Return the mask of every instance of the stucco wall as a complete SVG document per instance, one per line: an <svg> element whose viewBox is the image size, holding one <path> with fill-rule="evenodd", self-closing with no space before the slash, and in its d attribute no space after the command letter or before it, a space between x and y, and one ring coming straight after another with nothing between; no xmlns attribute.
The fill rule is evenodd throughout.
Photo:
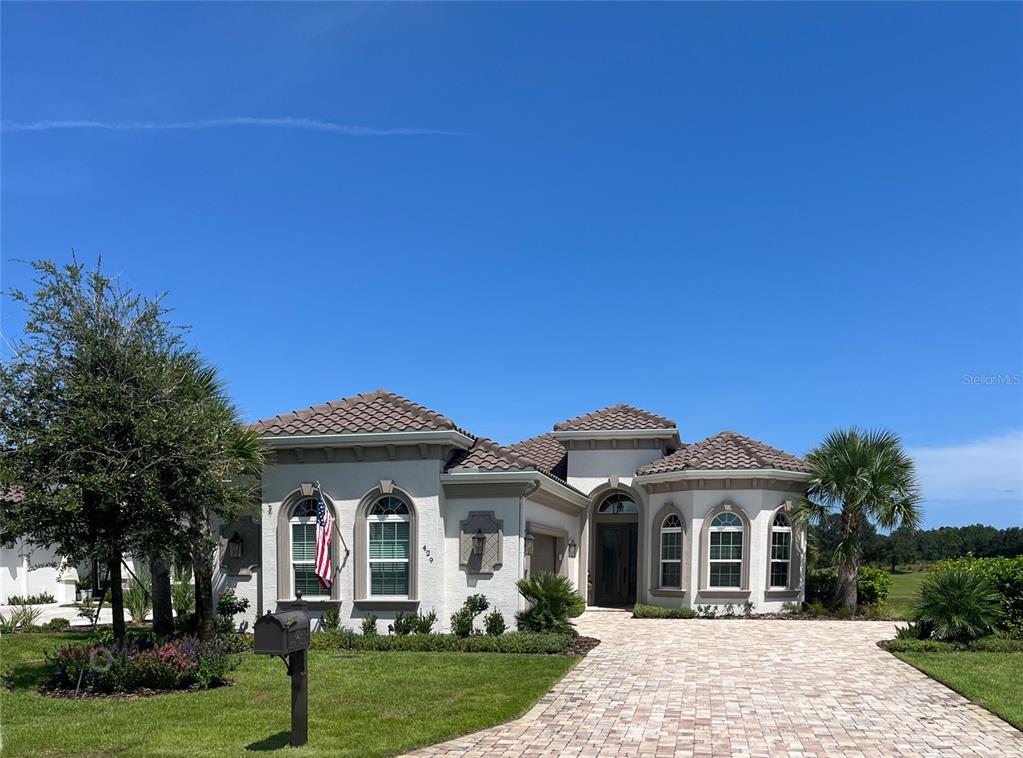
<svg viewBox="0 0 1023 758"><path fill-rule="evenodd" d="M649 603L666 606L724 605L730 603L738 607L745 601L745 597L728 597L724 593L706 589L701 591L701 561L706 561L706 555L701 556L700 541L706 517L725 502L731 503L734 510L743 512L749 521L748 583L749 600L754 603L755 612L773 612L782 610L785 603L798 598L785 596L782 592L765 594L768 570L770 529L774 514L781 505L796 496L789 492L763 489L729 489L725 490L692 490L681 492L655 493L648 496L650 504L645 520L645 528L652 537L654 532L654 519L664 505L671 502L682 515L685 528L683 544L683 560L688 571L685 597L659 596L651 594ZM803 560L794 560L798 576L793 576L793 584L801 589L803 585ZM796 533L793 543L794 559L799 559L797 553L805 549L805 541ZM650 573L651 587L659 580L651 569Z"/></svg>
<svg viewBox="0 0 1023 758"><path fill-rule="evenodd" d="M450 615L460 608L467 596L478 593L486 595L492 607L501 611L509 628L514 628L514 615L521 607L515 583L522 573L520 497L450 497L443 500L445 544L443 554L436 559L443 577L443 604L434 607L438 614L438 630L449 630ZM460 522L466 519L470 511L493 512L495 518L503 522L502 566L491 574L471 574L459 565ZM477 620L477 626L482 629L482 617ZM430 606L423 605L424 610L428 611Z"/></svg>
<svg viewBox="0 0 1023 758"><path fill-rule="evenodd" d="M569 450L568 455L568 474L567 481L582 492L589 492L612 476L617 476L627 483L634 475L638 468L660 458L662 454L659 449L633 449L580 450Z"/></svg>
<svg viewBox="0 0 1023 758"><path fill-rule="evenodd" d="M11 596L36 595L45 592L53 595L57 603L69 603L75 600L76 585L72 582L58 582L60 556L51 548L37 546L18 540L13 545L0 547L0 605L7 604Z"/></svg>
<svg viewBox="0 0 1023 758"><path fill-rule="evenodd" d="M563 554L561 573L569 578L578 591L579 565L582 550L578 550L582 540L581 531L581 518L579 514L572 514L529 499L527 499L525 519L527 523L531 522L567 532L568 537L575 540L577 548L576 558L570 557L567 547L567 539L565 550Z"/></svg>
<svg viewBox="0 0 1023 758"><path fill-rule="evenodd" d="M263 568L261 575L263 603L270 609L276 608L278 600L292 598L291 587L277 587L277 524L281 503L304 482L319 481L325 494L334 502L337 527L352 553L345 559L344 553L334 558L342 565L336 579L340 592L342 624L358 627L369 612L378 617L378 629L383 632L399 610L413 610L411 606L403 608L385 608L355 603L355 530L356 510L362 498L383 480L392 480L394 485L410 495L416 510L418 541L412 548L417 560L417 584L419 592L419 609L438 609L438 617L443 616L445 579L444 574L445 533L440 513L440 485L441 461L433 459L374 462L349 462L275 465L267 466L263 478L262 542ZM435 559L431 563L426 556L426 550ZM310 614L318 619L319 613L314 611Z"/></svg>

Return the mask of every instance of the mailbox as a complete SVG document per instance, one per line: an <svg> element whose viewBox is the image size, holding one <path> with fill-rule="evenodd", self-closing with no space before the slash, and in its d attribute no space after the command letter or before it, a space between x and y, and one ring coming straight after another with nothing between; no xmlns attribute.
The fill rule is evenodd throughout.
<svg viewBox="0 0 1023 758"><path fill-rule="evenodd" d="M293 610L284 612L265 614L256 621L254 627L254 653L261 654L283 656L299 651L308 649L310 645L310 625L308 613L300 610Z"/></svg>
<svg viewBox="0 0 1023 758"><path fill-rule="evenodd" d="M285 660L288 675L291 679L291 717L292 725L290 743L293 747L304 745L308 737L308 672L307 661L310 644L310 625L308 612L296 609L277 613L268 612L255 622L253 651L258 654L278 656ZM302 603L300 594L296 592L300 605Z"/></svg>

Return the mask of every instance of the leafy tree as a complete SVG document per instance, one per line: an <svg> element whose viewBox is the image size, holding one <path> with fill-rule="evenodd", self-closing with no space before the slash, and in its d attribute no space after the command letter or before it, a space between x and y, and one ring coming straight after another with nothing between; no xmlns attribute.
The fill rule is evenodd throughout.
<svg viewBox="0 0 1023 758"><path fill-rule="evenodd" d="M853 428L833 432L817 447L806 456L813 469L807 492L796 511L796 518L800 523L823 524L831 513L839 516L838 537L830 551L839 573L835 601L855 611L857 604L857 584L859 569L863 559L863 531L867 524L889 530L904 526L918 528L921 516L918 506L920 498L912 460L903 449L898 436L884 430L866 431Z"/></svg>
<svg viewBox="0 0 1023 758"><path fill-rule="evenodd" d="M153 453L161 436L175 423L174 400L168 393L167 356L181 350L181 334L167 323L160 300L148 300L120 287L97 267L90 271L75 260L62 267L48 261L34 263L36 291L30 296L18 290L8 293L13 301L23 303L28 312L22 338L12 345L12 356L0 365L0 441L5 449L0 466L0 485L21 487L24 499L2 503L2 540L23 536L38 544L51 545L72 558L103 557L109 572L115 637L125 639L121 575L122 554L134 549L146 552L135 536L174 525L175 519L156 489L154 473L165 461Z"/></svg>

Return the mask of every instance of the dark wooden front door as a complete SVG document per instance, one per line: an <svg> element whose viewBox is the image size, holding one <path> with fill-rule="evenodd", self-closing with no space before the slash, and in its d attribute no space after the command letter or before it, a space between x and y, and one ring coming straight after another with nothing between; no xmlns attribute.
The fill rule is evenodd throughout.
<svg viewBox="0 0 1023 758"><path fill-rule="evenodd" d="M623 524L598 524L596 539L597 564L596 568L595 601L597 605L634 605L636 598L637 553L638 528L636 522Z"/></svg>

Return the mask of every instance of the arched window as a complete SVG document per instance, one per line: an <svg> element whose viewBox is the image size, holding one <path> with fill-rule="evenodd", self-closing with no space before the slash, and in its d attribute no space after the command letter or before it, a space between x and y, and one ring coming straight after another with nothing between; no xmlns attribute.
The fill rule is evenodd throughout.
<svg viewBox="0 0 1023 758"><path fill-rule="evenodd" d="M660 532L660 587L681 589L682 530L682 524L678 514L669 514L662 522Z"/></svg>
<svg viewBox="0 0 1023 758"><path fill-rule="evenodd" d="M716 588L740 589L742 585L742 568L744 529L743 520L735 513L725 511L716 515L712 520L709 531L709 587Z"/></svg>
<svg viewBox="0 0 1023 758"><path fill-rule="evenodd" d="M368 595L374 597L396 597L407 598L410 594L411 527L411 513L409 507L402 499L391 496L384 496L372 503L367 512L368 576Z"/></svg>
<svg viewBox="0 0 1023 758"><path fill-rule="evenodd" d="M612 514L616 515L625 514L638 514L638 509L636 504L628 495L621 493L615 493L610 495L602 501L598 509L598 513L603 514Z"/></svg>
<svg viewBox="0 0 1023 758"><path fill-rule="evenodd" d="M316 519L317 507L315 499L307 498L299 501L292 507L289 519L290 549L292 568L292 597L297 592L301 592L304 598L330 597L330 590L324 588L315 574Z"/></svg>
<svg viewBox="0 0 1023 758"><path fill-rule="evenodd" d="M780 511L774 515L771 531L770 556L770 571L769 588L787 588L790 583L790 571L792 547L792 531L790 522L786 514Z"/></svg>

